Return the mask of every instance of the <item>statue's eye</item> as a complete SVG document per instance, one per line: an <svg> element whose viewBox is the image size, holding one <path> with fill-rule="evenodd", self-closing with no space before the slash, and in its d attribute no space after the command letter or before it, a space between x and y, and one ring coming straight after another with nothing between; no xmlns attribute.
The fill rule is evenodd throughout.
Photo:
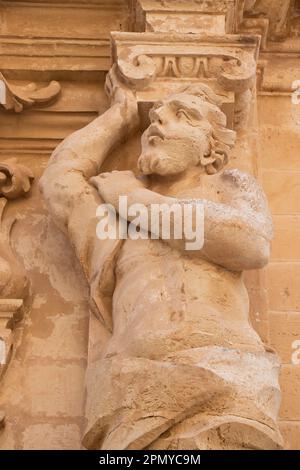
<svg viewBox="0 0 300 470"><path fill-rule="evenodd" d="M177 117L179 118L186 117L184 118L189 119L189 117L186 111L182 109L179 109L176 114Z"/></svg>

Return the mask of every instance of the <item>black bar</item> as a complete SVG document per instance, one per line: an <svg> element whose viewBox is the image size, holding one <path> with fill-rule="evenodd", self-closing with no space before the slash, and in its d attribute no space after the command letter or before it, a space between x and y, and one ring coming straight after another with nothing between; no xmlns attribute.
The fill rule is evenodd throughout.
<svg viewBox="0 0 300 470"><path fill-rule="evenodd" d="M254 466L264 464L279 466L285 469L289 465L294 465L294 468L299 468L300 460L300 451L185 451L180 451L67 451L0 451L0 468L4 470L11 465L21 466L28 465L39 468L46 466L59 465L66 465L68 469L73 463L75 466L82 465L84 469L89 468L100 468L106 466L113 466L117 465L120 468L138 468L142 466L147 468L147 465L158 465L162 467L169 465L174 465L198 467L199 465L205 468L211 468L216 467L222 470L227 465L240 468L247 466L255 470Z"/></svg>

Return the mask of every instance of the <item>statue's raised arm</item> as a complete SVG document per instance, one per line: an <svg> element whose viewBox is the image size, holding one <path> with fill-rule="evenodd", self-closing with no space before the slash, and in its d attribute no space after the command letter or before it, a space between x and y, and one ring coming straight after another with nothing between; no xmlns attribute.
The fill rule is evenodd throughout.
<svg viewBox="0 0 300 470"><path fill-rule="evenodd" d="M110 314L111 289L113 289L113 272L105 264L106 253L117 252L120 244L117 240L99 241L96 236L96 209L102 201L97 192L89 182L90 177L98 174L105 159L112 150L134 132L138 126L139 122L136 99L134 93L119 81L115 65L107 75L105 87L111 102L111 106L108 110L85 127L75 132L69 136L56 148L40 181L40 188L49 211L54 221L68 236L84 271L91 288L92 305L97 313L101 315L107 325L111 327ZM106 294L99 294L99 283L103 288Z"/></svg>

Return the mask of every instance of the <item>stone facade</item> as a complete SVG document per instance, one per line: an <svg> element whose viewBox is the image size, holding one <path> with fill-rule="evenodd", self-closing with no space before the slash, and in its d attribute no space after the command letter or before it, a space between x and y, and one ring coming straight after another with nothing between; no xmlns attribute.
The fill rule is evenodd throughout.
<svg viewBox="0 0 300 470"><path fill-rule="evenodd" d="M281 361L280 383L282 399L277 425L275 411L266 410L274 423L272 436L258 426L252 431L241 431L242 443L232 439L235 429L232 423L221 429L228 448L250 447L275 448L282 446L279 428L284 438L284 448L300 449L300 372L295 341L300 340L299 257L299 186L300 105L297 94L300 66L298 59L300 44L300 7L298 1L256 0L181 1L135 0L82 0L37 2L31 1L0 2L0 47L1 98L0 113L0 213L0 337L5 345L5 359L0 367L0 449L80 449L83 445L88 448L163 448L177 444L183 448L205 447L212 440L212 449L220 446L213 433L185 441L181 436L195 424L181 408L170 414L170 405L165 403L164 420L172 420L172 426L154 422L124 442L121 434L103 442L101 423L111 404L105 397L110 385L104 381L103 352L110 341L111 327L107 310L107 282L94 276L86 258L84 207L69 232L64 229L63 218L55 201L70 197L65 192L61 199L52 191L49 158L62 140L92 122L106 124L114 147L101 167L101 171L136 170L141 134L149 125L149 111L154 104L171 94L195 96L206 103L217 95L216 105L237 137L226 170L229 174L253 174L262 185L267 196L275 228L269 266L256 270L268 261L258 261L255 250L247 265L242 250L234 267L218 257L215 262L235 271L247 270L244 276L250 299L250 322L260 337L259 346L266 356L275 358L275 350ZM125 142L111 113L111 102L104 90L105 78L112 64L124 88L134 91L140 123L135 133ZM68 151L75 152L83 146L92 161L97 153L97 142L89 144L89 133L84 131L66 141ZM212 379L203 368L202 373L211 389L201 390L201 394L223 387L229 397L228 383L218 374ZM276 388L276 378L269 376L267 363L260 357L257 378L265 376L266 388ZM208 172L222 171L216 156L207 163ZM243 401L236 398L234 413L243 417ZM177 397L193 403L193 395L184 389ZM173 379L178 386L187 372L182 368ZM159 193L167 190L154 179L152 189ZM93 182L105 201L101 179ZM125 173L122 178L111 183L113 189L124 184ZM162 434L168 429L174 437L166 443ZM108 92L114 95L117 86L113 78ZM203 420L205 406L196 402ZM101 308L95 300L100 285ZM152 371L163 381L163 372L158 369ZM248 418L263 421L254 411ZM221 275L220 282L227 282L227 271ZM64 153L64 146L60 146L53 155ZM144 173L150 172L142 161L140 167ZM121 340L109 347L120 349ZM130 282L125 293L130 301ZM101 398L93 391L102 387ZM252 185L245 190L250 198ZM255 394L250 401L252 406L257 398ZM222 182L215 185L222 192ZM147 441L146 433L154 433Z"/></svg>

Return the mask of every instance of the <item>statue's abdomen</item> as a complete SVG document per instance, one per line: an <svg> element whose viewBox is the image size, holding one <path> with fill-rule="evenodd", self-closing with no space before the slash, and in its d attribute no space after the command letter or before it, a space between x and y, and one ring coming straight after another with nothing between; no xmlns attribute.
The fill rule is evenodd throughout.
<svg viewBox="0 0 300 470"><path fill-rule="evenodd" d="M271 449L281 447L281 438L275 423L279 405L278 364L275 356L265 351L261 341L248 322L248 300L240 275L232 273L203 261L193 261L172 250L165 244L156 240L129 241L124 244L117 261L116 276L116 287L113 300L113 334L97 371L101 387L98 401L90 404L88 429L84 442L88 448L103 449L151 449L260 448Z"/></svg>
<svg viewBox="0 0 300 470"><path fill-rule="evenodd" d="M248 323L248 297L240 274L229 272L222 268L202 260L193 260L176 252L163 242L156 240L142 240L134 241L128 240L124 245L117 262L116 276L117 280L113 304L114 334L110 349L116 350L121 346L132 353L149 357L158 357L167 353L190 347L201 347L209 345L220 346L236 346L243 349L256 351L263 349L260 339Z"/></svg>

